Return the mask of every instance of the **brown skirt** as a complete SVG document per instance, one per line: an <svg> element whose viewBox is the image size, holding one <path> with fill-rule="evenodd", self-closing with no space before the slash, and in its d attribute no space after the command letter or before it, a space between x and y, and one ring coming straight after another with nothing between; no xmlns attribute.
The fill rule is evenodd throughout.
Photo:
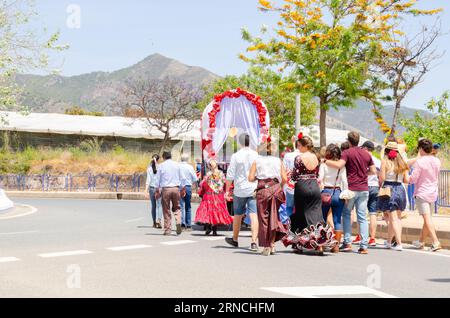
<svg viewBox="0 0 450 318"><path fill-rule="evenodd" d="M285 202L285 196L280 184L277 179L269 179L265 180L259 180L258 184L256 197L257 201L257 206L259 225L258 239L260 247L271 247L271 245L273 240L278 241L284 238L288 234L288 230L287 226L282 224L278 213L281 205Z"/></svg>

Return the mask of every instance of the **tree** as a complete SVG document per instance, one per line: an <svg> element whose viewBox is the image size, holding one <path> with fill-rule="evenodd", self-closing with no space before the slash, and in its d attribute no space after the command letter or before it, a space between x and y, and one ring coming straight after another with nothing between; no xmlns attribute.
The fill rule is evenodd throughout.
<svg viewBox="0 0 450 318"><path fill-rule="evenodd" d="M172 78L166 78L162 80L154 79L148 79L128 80L120 90L116 104L122 111L125 116L139 120L143 120L146 124L150 132L152 128L156 128L164 135L161 148L161 152L165 150L167 145L170 140L190 130L194 122L200 118L200 111L195 107L203 97L203 91L199 88L187 83L180 79Z"/></svg>
<svg viewBox="0 0 450 318"><path fill-rule="evenodd" d="M389 133L390 136L394 136L397 129L397 124L402 104L408 93L423 81L425 75L431 70L434 62L443 55L436 52L436 48L432 46L440 34L440 25L436 24L433 27L427 27L423 26L421 31L412 37L405 35L392 36L395 40L386 44L385 48L374 66L373 72L377 78L378 85L385 90L390 90L391 94L382 98L384 101L393 101L395 105L391 128L386 130L386 127L381 127L384 131ZM375 109L375 114L378 115Z"/></svg>
<svg viewBox="0 0 450 318"><path fill-rule="evenodd" d="M295 75L293 84L298 92L308 92L319 99L320 115L320 134L321 146L326 146L326 115L330 107L351 107L356 99L366 95L365 85L368 79L368 69L372 62L382 51L383 43L391 41L396 21L400 20L401 14L433 14L435 10L419 10L415 8L415 1L389 0L284 0L284 5L276 6L269 1L260 0L261 10L278 13L281 19L275 29L276 35L269 39L254 37L247 31L243 30L243 38L252 44L246 51L256 52L256 56L252 58L241 55L242 59L252 64L268 67L281 66L280 71L289 70ZM263 37L268 31L264 27L262 31Z"/></svg>
<svg viewBox="0 0 450 318"><path fill-rule="evenodd" d="M89 116L103 117L104 115L104 113L96 111L91 111L85 110L85 109L78 106L73 106L73 107L66 109L64 113L67 115Z"/></svg>
<svg viewBox="0 0 450 318"><path fill-rule="evenodd" d="M214 97L216 95L228 90L239 88L252 92L260 96L266 105L270 114L272 128L278 128L279 132L280 144L283 147L292 146L291 139L295 134L295 127L294 123L286 120L286 118L295 118L295 92L292 88L291 80L274 71L255 67L251 67L247 73L241 76L227 76L217 80L205 88L206 92L205 98L200 104L200 108L204 109ZM317 106L310 96L306 95L302 95L301 120L301 124L305 126L313 124L315 120L317 111Z"/></svg>
<svg viewBox="0 0 450 318"><path fill-rule="evenodd" d="M443 148L450 149L450 111L448 103L450 96L450 91L447 91L437 100L433 98L427 105L427 109L435 115L430 118L426 118L417 111L413 119L406 119L402 118L399 123L407 129L404 135L405 141L410 149L415 149L420 138L427 138L436 143L439 143L445 147Z"/></svg>
<svg viewBox="0 0 450 318"><path fill-rule="evenodd" d="M38 15L33 9L33 1L29 0L0 0L0 110L8 110L18 105L18 98L20 94L20 89L14 82L14 75L18 73L36 69L46 69L49 65L49 61L48 54L49 50L65 50L67 46L58 44L59 37L59 33L55 33L51 35L44 41L40 40L43 34L38 34L29 22Z"/></svg>

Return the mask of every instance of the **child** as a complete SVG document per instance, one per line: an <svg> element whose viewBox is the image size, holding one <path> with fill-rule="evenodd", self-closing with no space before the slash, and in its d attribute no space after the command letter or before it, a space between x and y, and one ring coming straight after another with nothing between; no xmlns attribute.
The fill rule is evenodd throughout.
<svg viewBox="0 0 450 318"><path fill-rule="evenodd" d="M226 180L224 175L218 168L217 162L215 160L211 160L208 165L210 170L202 181L198 192L202 199L202 201L197 211L195 221L196 223L205 225L205 235L210 235L212 231L214 236L217 236L217 225L228 225L232 223L233 219L228 212L224 192L225 184Z"/></svg>

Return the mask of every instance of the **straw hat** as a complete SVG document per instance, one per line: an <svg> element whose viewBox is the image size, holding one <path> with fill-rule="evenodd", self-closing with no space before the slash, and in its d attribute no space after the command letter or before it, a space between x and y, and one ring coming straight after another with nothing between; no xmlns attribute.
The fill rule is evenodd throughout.
<svg viewBox="0 0 450 318"><path fill-rule="evenodd" d="M385 148L391 150L399 151L398 150L398 144L395 142L389 142L386 146Z"/></svg>

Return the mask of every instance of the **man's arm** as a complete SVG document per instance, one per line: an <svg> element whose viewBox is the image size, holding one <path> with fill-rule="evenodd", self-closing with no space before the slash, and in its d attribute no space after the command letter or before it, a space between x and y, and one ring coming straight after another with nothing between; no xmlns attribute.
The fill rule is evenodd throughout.
<svg viewBox="0 0 450 318"><path fill-rule="evenodd" d="M368 175L377 175L377 170L375 165L373 165L369 167L369 171Z"/></svg>
<svg viewBox="0 0 450 318"><path fill-rule="evenodd" d="M330 167L337 169L343 169L345 167L346 163L346 161L342 159L338 161L332 161L326 160L325 163Z"/></svg>

